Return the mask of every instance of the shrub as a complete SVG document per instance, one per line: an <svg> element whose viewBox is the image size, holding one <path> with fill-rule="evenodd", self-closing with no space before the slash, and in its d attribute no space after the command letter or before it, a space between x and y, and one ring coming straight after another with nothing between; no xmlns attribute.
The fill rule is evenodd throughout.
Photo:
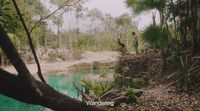
<svg viewBox="0 0 200 111"><path fill-rule="evenodd" d="M166 49L169 40L168 39L168 33L166 29L156 25L151 25L145 29L142 34L142 35L144 42L145 42L157 48L161 48L159 49L164 50L165 47Z"/></svg>
<svg viewBox="0 0 200 111"><path fill-rule="evenodd" d="M112 82L108 81L100 81L96 82L88 80L81 80L81 84L85 89L89 90L92 95L93 93L93 96L98 97L100 97L106 93L106 92L110 91L113 87L114 86Z"/></svg>

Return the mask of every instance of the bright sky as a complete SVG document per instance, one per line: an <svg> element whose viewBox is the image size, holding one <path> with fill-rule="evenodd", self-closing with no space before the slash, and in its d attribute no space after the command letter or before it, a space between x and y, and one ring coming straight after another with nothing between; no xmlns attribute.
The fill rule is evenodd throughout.
<svg viewBox="0 0 200 111"><path fill-rule="evenodd" d="M95 8L99 9L101 11L105 14L107 13L114 17L117 17L123 14L123 13L127 13L131 14L131 9L129 8L127 8L126 4L123 2L126 0L88 0L87 3L86 3L82 6L87 7L88 7L89 10L91 10ZM145 27L152 23L152 12L154 12L156 15L156 19L157 23L159 21L159 17L157 12L155 10L150 12L143 13L134 17L134 21L136 22L136 25L140 31L141 30L145 28ZM49 2L48 1L50 0L48 0L45 2L42 0L42 2L47 8L48 6L48 9L52 11L56 9L55 6L50 6ZM53 27L52 24L53 26L52 22L50 27Z"/></svg>
<svg viewBox="0 0 200 111"><path fill-rule="evenodd" d="M112 15L114 17L116 17L122 15L123 13L127 13L131 14L131 10L132 11L129 7L128 9L125 3L125 0L88 0L88 2L83 6L87 6L89 9L93 9L96 8L100 10L104 13L108 13ZM156 21L159 21L158 13L154 10L152 11L147 13L146 11L146 13L142 13L139 15L135 17L134 18L135 22L136 20L136 24L139 29L140 30L144 29L147 26L152 23L152 13L155 13L156 15Z"/></svg>
<svg viewBox="0 0 200 111"><path fill-rule="evenodd" d="M126 0L88 0L88 2L84 5L86 6L90 9L98 8L100 10L104 13L108 13L112 15L114 17L116 17L122 15L124 13L130 13L130 9L127 8L125 3L123 2Z"/></svg>

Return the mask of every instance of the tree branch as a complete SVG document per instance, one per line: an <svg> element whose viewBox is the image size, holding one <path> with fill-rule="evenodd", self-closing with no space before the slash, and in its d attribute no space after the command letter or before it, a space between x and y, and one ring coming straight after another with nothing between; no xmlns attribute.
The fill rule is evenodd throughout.
<svg viewBox="0 0 200 111"><path fill-rule="evenodd" d="M0 45L2 49L15 68L19 74L17 76L4 70L0 68L0 93L4 95L15 99L26 103L41 105L57 111L103 111L103 109L95 107L91 107L80 101L58 92L48 85L36 80L31 74L25 64L20 57L14 46L10 40L8 36L2 27L0 25Z"/></svg>
<svg viewBox="0 0 200 111"><path fill-rule="evenodd" d="M32 79L31 74L23 61L20 57L19 54L12 43L7 34L1 26L0 27L0 45L2 49L8 58L15 68L19 74L19 76L23 78L30 79L30 80Z"/></svg>
<svg viewBox="0 0 200 111"><path fill-rule="evenodd" d="M57 111L105 111L104 109L97 107L88 106L84 103L78 100L72 98L68 96L58 92L48 85L36 80L36 85L43 95L38 96L37 94L32 91L32 89L25 84L24 83L19 77L15 75L3 70L4 69L0 69L0 93L6 96L8 96L20 101L23 102L31 104L40 105L44 106Z"/></svg>
<svg viewBox="0 0 200 111"><path fill-rule="evenodd" d="M80 0L76 1L76 2L72 4L68 4L68 1L65 2L64 5L63 5L59 7L51 13L45 17L41 17L39 21L35 23L33 27L31 29L29 33L31 34L34 29L44 20L48 18L54 14L58 11L67 6L70 7L68 6L73 6L80 2L82 0Z"/></svg>
<svg viewBox="0 0 200 111"><path fill-rule="evenodd" d="M15 0L12 0L14 6L17 12L18 16L19 16L23 26L27 35L29 43L29 45L33 54L36 64L37 64L38 72L37 71L39 78L40 78L42 82L46 83L45 80L42 75L41 68L40 64L35 51L31 37L31 36L25 22L22 16L17 4Z"/></svg>

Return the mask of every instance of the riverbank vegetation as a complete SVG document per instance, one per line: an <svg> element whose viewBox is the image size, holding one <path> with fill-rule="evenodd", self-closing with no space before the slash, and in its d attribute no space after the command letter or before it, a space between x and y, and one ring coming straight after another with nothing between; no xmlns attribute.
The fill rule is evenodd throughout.
<svg viewBox="0 0 200 111"><path fill-rule="evenodd" d="M0 43L1 49L0 54L1 60L0 62L2 66L9 64L14 66L19 75L15 75L0 68L0 93L7 96L26 103L41 105L55 110L64 111L96 111L113 110L117 111L126 110L148 110L198 110L200 106L199 92L200 76L200 2L199 0L126 0L125 2L128 8L132 10L132 15L125 13L118 17L112 17L111 15L102 13L99 9L90 10L82 6L86 1L81 0L73 1L52 0L48 2L55 7L53 11L49 10L42 1L38 0L33 1L27 0L22 1L16 0L0 0ZM75 59L80 59L80 55L85 51L118 51L122 53L115 68L115 72L112 79L108 78L108 74L104 72L99 76L98 81L92 81L87 78L80 81L80 86L77 86L74 82L74 86L82 97L82 101L77 100L61 93L54 89L46 83L42 75L39 60L44 59L37 56L37 53L44 55L51 61L57 61L57 59L64 61ZM159 16L159 24L155 18L156 14L152 13L152 23L141 31L138 30L134 21L134 17L143 12L150 13L153 9ZM116 105L112 107L87 106L85 101L113 101ZM37 72L41 82L33 77L26 65L27 61L36 61L38 72ZM135 53L133 47L133 38L131 34L132 31L136 32L139 39L139 53ZM88 24L83 24L85 19Z"/></svg>
<svg viewBox="0 0 200 111"><path fill-rule="evenodd" d="M75 3L66 3L62 1L56 0L49 3L56 7L54 11L50 11L45 7L43 3L38 0L36 1L17 1L19 6L30 32L32 39L33 44L36 49L41 47L44 51L45 48L58 49L64 49L70 52L69 58L74 59L80 59L80 55L85 51L89 50L92 51L102 51L106 50L115 51L118 49L115 42L117 38L121 38L130 50L132 50L132 39L129 33L131 32L134 27L134 24L130 15L124 14L119 17L113 17L108 14L103 14L100 10L96 9L89 10L81 5L86 1L82 1ZM17 16L11 2L9 1L2 1L1 5L2 9L2 17L1 24L5 29L12 37L10 36L13 42L18 49L22 51L26 50L29 46L28 44L28 40L25 36L25 32L22 25L20 23L19 18L16 18ZM6 57L1 57L3 62L7 60L3 60ZM49 23L53 24L54 27L50 26ZM87 24L83 23L85 21L89 22ZM87 26L89 28L83 28ZM62 20L67 19L64 21ZM70 4L70 6L67 5Z"/></svg>

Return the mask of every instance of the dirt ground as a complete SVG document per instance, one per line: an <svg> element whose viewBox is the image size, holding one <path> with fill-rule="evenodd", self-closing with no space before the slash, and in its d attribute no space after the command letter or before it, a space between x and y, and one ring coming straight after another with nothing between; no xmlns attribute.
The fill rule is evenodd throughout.
<svg viewBox="0 0 200 111"><path fill-rule="evenodd" d="M98 62L105 63L109 62L116 61L118 60L119 54L118 52L111 51L97 52L93 52L87 51L81 55L81 59L80 60L66 61L53 62L53 63L45 61L40 60L40 64L42 69L42 73L45 74L53 73L60 74L64 72L68 72L70 67L74 66L72 65L85 64L92 64L94 62ZM27 64L28 69L30 70L32 74L36 74L37 70L36 64ZM6 66L8 67L4 67L4 69L12 73L17 73L13 66Z"/></svg>

